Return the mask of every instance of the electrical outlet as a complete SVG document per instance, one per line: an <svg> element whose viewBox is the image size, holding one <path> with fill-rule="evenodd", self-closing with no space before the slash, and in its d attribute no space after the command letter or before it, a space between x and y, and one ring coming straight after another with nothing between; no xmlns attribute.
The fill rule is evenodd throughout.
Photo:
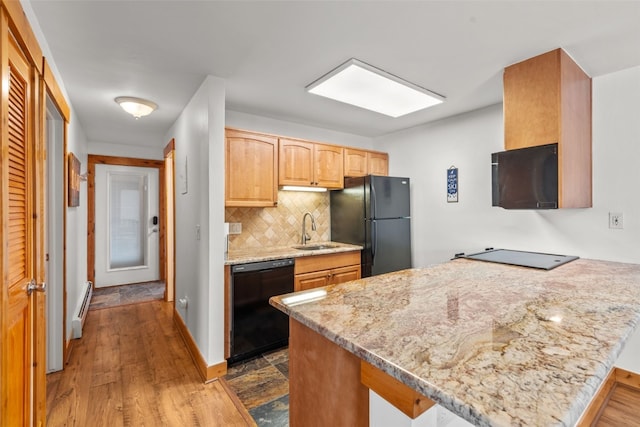
<svg viewBox="0 0 640 427"><path fill-rule="evenodd" d="M178 299L178 307L186 310L188 307L188 298L185 294L184 298L182 298Z"/></svg>
<svg viewBox="0 0 640 427"><path fill-rule="evenodd" d="M229 234L233 235L236 234L241 234L242 230L242 223L229 223Z"/></svg>
<svg viewBox="0 0 640 427"><path fill-rule="evenodd" d="M612 229L623 229L623 215L622 213L614 212L610 212L609 215L609 228Z"/></svg>

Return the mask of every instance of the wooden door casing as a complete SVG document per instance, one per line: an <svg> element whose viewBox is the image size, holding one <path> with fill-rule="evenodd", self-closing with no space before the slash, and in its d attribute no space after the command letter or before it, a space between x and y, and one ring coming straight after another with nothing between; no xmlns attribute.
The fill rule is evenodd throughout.
<svg viewBox="0 0 640 427"><path fill-rule="evenodd" d="M87 246L87 270L88 280L94 283L95 281L95 170L96 164L114 165L157 168L159 171L159 208L160 216L159 221L160 225L159 248L159 265L164 265L165 261L165 238L166 228L165 195L164 160L156 160L118 157L98 155L88 155L87 178L88 229ZM165 269L160 269L160 280L164 280Z"/></svg>
<svg viewBox="0 0 640 427"><path fill-rule="evenodd" d="M68 123L70 110L44 59L40 46L19 1L2 0L0 6L0 78L1 84L0 110L0 177L2 189L0 200L0 215L2 222L0 230L0 275L3 284L0 293L0 406L0 425L41 426L46 425L46 319L45 315L46 295L44 282L46 278L46 201L47 197L46 176L46 92L50 95ZM27 293L28 283L37 284L40 291Z"/></svg>

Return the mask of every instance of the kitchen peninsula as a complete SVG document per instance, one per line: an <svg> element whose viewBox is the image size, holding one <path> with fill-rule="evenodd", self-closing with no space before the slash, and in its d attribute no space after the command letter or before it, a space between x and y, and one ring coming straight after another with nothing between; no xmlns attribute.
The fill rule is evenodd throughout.
<svg viewBox="0 0 640 427"><path fill-rule="evenodd" d="M305 416L323 417L305 425L340 425L349 416L349 425L368 425L369 390L360 383L360 365L365 362L472 423L481 426L524 426L575 425L640 322L640 265L580 259L548 271L462 259L458 259L429 268L414 269L367 278L308 292L312 299L300 300L304 293L284 295L272 298L270 303L290 316L290 418L292 427L305 424ZM321 351L330 346L339 350L329 357L314 355L314 349Z"/></svg>

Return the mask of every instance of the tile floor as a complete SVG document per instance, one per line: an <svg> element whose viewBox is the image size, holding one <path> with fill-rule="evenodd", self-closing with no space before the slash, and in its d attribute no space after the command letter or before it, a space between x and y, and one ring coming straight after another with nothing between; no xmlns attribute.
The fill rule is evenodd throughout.
<svg viewBox="0 0 640 427"><path fill-rule="evenodd" d="M288 397L289 390L288 375L288 348L266 353L253 359L240 363L229 368L225 379L230 388L234 391L259 426L288 427L289 404Z"/></svg>
<svg viewBox="0 0 640 427"><path fill-rule="evenodd" d="M129 304L164 299L165 283L160 281L142 283L101 288L94 289L89 308L91 310L119 306Z"/></svg>

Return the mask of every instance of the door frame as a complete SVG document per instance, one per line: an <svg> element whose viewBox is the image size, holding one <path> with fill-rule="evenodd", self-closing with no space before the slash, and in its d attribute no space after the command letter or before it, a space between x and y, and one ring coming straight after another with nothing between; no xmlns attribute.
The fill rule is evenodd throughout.
<svg viewBox="0 0 640 427"><path fill-rule="evenodd" d="M87 270L88 280L91 281L93 287L95 290L95 180L95 168L96 164L154 168L158 169L159 189L159 215L160 219L159 242L159 279L165 282L165 270L164 268L166 256L165 251L166 218L165 199L165 175L164 160L159 160L143 159L96 155L89 154L88 158L87 181L88 185L87 192L88 205Z"/></svg>
<svg viewBox="0 0 640 427"><path fill-rule="evenodd" d="M66 249L66 182L65 178L66 156L66 120L51 96L45 93L43 97L44 101L43 140L47 151L45 172L47 179L45 184L46 197L45 202L46 206L45 219L48 228L45 235L46 267L45 275L47 284L47 307L46 311L47 325L47 355L46 372L52 372L64 369L66 350L66 322L67 302L65 269ZM55 226L62 226L60 230Z"/></svg>
<svg viewBox="0 0 640 427"><path fill-rule="evenodd" d="M66 161L68 150L68 126L71 115L71 109L46 59L43 57L42 62L44 89L42 108L42 117L43 127L41 136L45 142L45 149L49 148L49 142L46 137L47 101L51 101L52 105L62 117L62 156L61 163L53 166L62 170L62 213L61 211L63 225L62 236L62 253L53 255L53 258L61 258L62 266L62 283L56 285L62 286L62 324L58 327L62 327L63 351L63 360L62 369L64 369L64 364L70 355L70 339L68 340L66 327L67 323L67 255L66 251L67 245L67 220L68 162ZM47 153L47 161L45 161L45 166L49 166ZM47 221L50 214L47 207ZM51 259L49 252L46 256ZM44 398L46 399L46 389ZM45 196L48 200L49 195Z"/></svg>
<svg viewBox="0 0 640 427"><path fill-rule="evenodd" d="M165 292L165 301L172 302L175 300L175 230L175 139L171 139L164 149L165 172L166 176L164 181L167 185L165 193L166 216L167 220L161 223L166 226L165 253L166 257L164 267L165 281L166 285Z"/></svg>

